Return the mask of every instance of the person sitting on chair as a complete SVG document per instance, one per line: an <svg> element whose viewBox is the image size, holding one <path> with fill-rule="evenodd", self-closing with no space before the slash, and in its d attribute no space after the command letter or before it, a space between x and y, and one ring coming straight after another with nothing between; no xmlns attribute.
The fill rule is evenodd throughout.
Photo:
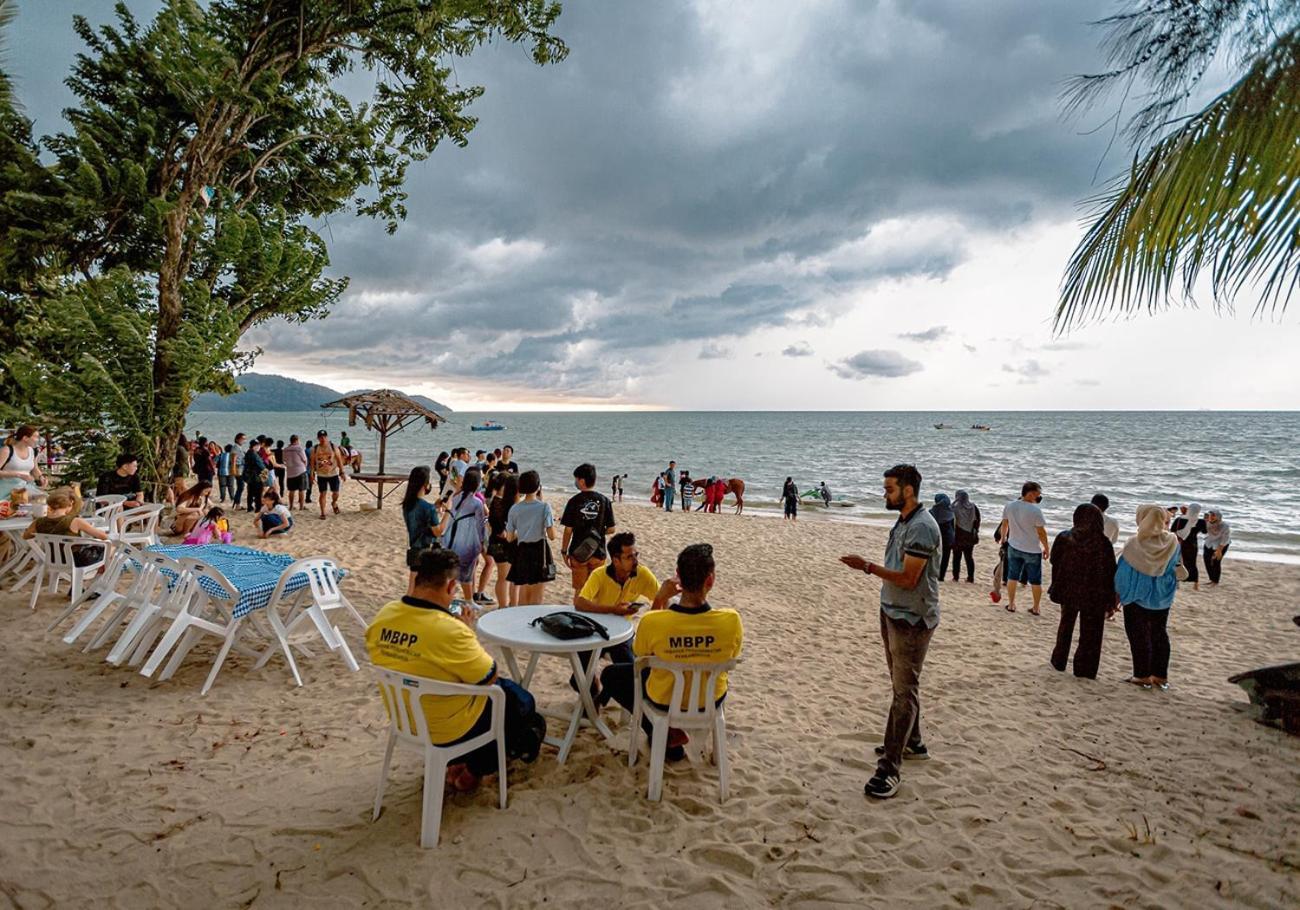
<svg viewBox="0 0 1300 910"><path fill-rule="evenodd" d="M661 584L655 603L661 603L678 594L681 600L661 610L652 611L641 619L633 643L634 655L656 657L664 661L694 663L722 663L740 655L744 632L737 610L712 608L706 599L715 582L715 564L711 544L692 544L681 551L677 559L677 575ZM615 662L601 672L602 703L613 700L630 712L634 708L634 664ZM664 711L672 697L674 678L670 671L645 669L640 680L645 700ZM684 746L689 739L683 730L669 729L666 756L667 761L678 761L685 757ZM714 697L719 705L728 691L726 673L718 675ZM650 721L643 716L641 725L648 735L653 731Z"/></svg>
<svg viewBox="0 0 1300 910"><path fill-rule="evenodd" d="M545 721L536 711L532 694L511 680L498 678L495 661L481 645L470 625L474 620L474 609L465 604L457 616L450 611L459 590L460 560L455 552L443 549L425 549L415 561L412 593L382 607L366 630L366 643L372 662L379 667L432 680L482 686L499 684L506 694L505 725L507 755L534 761L545 736ZM489 698L457 695L423 699L422 705L431 741L436 745L450 745L477 737L492 726ZM457 791L475 790L483 776L498 771L496 745L493 741L469 753L448 769L448 780Z"/></svg>

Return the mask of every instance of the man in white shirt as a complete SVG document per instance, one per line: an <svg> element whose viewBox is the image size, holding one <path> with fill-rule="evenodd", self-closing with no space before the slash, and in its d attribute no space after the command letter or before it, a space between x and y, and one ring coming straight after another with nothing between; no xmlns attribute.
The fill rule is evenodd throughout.
<svg viewBox="0 0 1300 910"><path fill-rule="evenodd" d="M1113 545L1118 543L1119 535L1119 529L1118 522L1107 514L1109 499L1105 494L1099 493L1092 496L1091 503L1103 513L1103 523L1105 536Z"/></svg>
<svg viewBox="0 0 1300 910"><path fill-rule="evenodd" d="M1042 500L1041 486L1030 480L1023 485L1021 498L1008 504L1004 509L1000 529L1002 539L1008 541L1007 568L1006 581L1008 593L1007 612L1015 612L1017 584L1028 583L1031 587L1033 599L1032 615L1039 615L1042 590L1042 561L1050 557L1050 548L1043 515L1039 504Z"/></svg>

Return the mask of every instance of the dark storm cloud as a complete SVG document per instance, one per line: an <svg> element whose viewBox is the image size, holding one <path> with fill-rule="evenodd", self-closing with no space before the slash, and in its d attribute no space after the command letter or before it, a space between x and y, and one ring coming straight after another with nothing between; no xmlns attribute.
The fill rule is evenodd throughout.
<svg viewBox="0 0 1300 910"><path fill-rule="evenodd" d="M943 277L966 257L962 232L1019 225L1035 217L1066 214L1087 192L1105 140L1059 121L1057 95L1064 77L1096 66L1098 33L1084 24L1109 10L1108 3L1065 0L925 0L909 4L827 3L812 9L786 3L568 4L557 26L572 52L561 65L538 70L519 47L491 45L454 65L460 83L486 85L468 148L443 147L408 174L410 218L392 238L376 223L337 217L319 227L330 246L334 272L353 279L345 298L325 322L260 329L248 341L305 366L376 362L429 379L458 374L586 395L618 394L629 380L658 370L656 348L691 340L716 345L766 327L832 324L852 292L891 278ZM10 46L20 96L42 133L58 128L56 110L71 100L59 85L78 46L63 4L22 3ZM930 216L948 219L949 232L911 231L907 225ZM904 225L892 241L878 246L889 223ZM135 1L131 5L147 16L158 4ZM834 369L865 375L848 359Z"/></svg>
<svg viewBox="0 0 1300 910"><path fill-rule="evenodd" d="M866 350L835 363L827 364L830 370L842 378L855 380L875 377L896 378L920 371L922 367L920 363L909 359L895 351L879 350Z"/></svg>

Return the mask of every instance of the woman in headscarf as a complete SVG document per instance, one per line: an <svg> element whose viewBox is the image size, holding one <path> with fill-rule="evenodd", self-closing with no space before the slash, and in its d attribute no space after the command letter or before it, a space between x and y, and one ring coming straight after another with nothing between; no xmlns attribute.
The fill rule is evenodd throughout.
<svg viewBox="0 0 1300 910"><path fill-rule="evenodd" d="M1056 670L1064 672L1077 618L1080 626L1079 643L1074 655L1073 672L1076 677L1096 679L1104 634L1105 621L1118 610L1115 582L1116 562L1113 548L1106 536L1103 514L1095 505L1080 504L1074 511L1072 528L1061 532L1051 548L1051 584L1048 598L1061 606L1061 617L1051 663Z"/></svg>
<svg viewBox="0 0 1300 910"><path fill-rule="evenodd" d="M1115 590L1123 606L1125 630L1130 644L1133 666L1130 682L1148 689L1155 685L1166 690L1170 646L1167 630L1168 615L1176 594L1181 556L1181 540L1167 529L1168 515L1162 507L1148 503L1137 510L1137 532L1124 546L1115 574Z"/></svg>
<svg viewBox="0 0 1300 910"><path fill-rule="evenodd" d="M797 514L799 499L799 492L792 478L788 476L783 486L782 497L784 512L784 519L793 521L797 521Z"/></svg>
<svg viewBox="0 0 1300 910"><path fill-rule="evenodd" d="M953 581L959 581L962 559L965 558L967 569L967 583L974 583L974 570L973 549L978 541L979 528L981 517L980 510L970 500L967 491L957 489L952 507L955 520L954 553L953 558Z"/></svg>
<svg viewBox="0 0 1300 910"><path fill-rule="evenodd" d="M1198 552L1199 548L1198 543L1199 535L1207 530L1206 521L1200 517L1202 507L1197 503L1190 503L1185 507L1187 512L1174 520L1171 529L1180 540L1181 557L1183 565L1187 570L1187 579L1193 583L1193 590L1199 590Z"/></svg>
<svg viewBox="0 0 1300 910"><path fill-rule="evenodd" d="M1222 559L1230 547L1230 525L1222 519L1221 512L1217 509L1206 511L1205 530L1206 535L1203 541L1203 555L1210 586L1217 586L1220 580Z"/></svg>
<svg viewBox="0 0 1300 910"><path fill-rule="evenodd" d="M946 578L950 558L955 540L955 517L949 497L943 493L937 493L934 497L934 506L930 509L930 513L938 523L941 535L941 545L942 551L940 573L940 580Z"/></svg>

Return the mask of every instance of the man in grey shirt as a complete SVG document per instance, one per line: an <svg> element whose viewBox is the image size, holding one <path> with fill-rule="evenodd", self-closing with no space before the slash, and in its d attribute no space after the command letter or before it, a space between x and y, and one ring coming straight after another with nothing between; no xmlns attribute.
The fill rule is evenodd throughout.
<svg viewBox="0 0 1300 910"><path fill-rule="evenodd" d="M901 513L888 538L884 565L871 563L856 555L843 556L840 561L853 569L881 578L880 626L893 693L885 731L884 744L875 750L879 758L876 772L863 789L868 796L883 799L893 797L899 788L902 759L928 760L929 754L922 738L920 720L919 679L930 640L939 622L940 532L937 522L917 501L922 477L913 465L897 465L884 473L885 507Z"/></svg>

